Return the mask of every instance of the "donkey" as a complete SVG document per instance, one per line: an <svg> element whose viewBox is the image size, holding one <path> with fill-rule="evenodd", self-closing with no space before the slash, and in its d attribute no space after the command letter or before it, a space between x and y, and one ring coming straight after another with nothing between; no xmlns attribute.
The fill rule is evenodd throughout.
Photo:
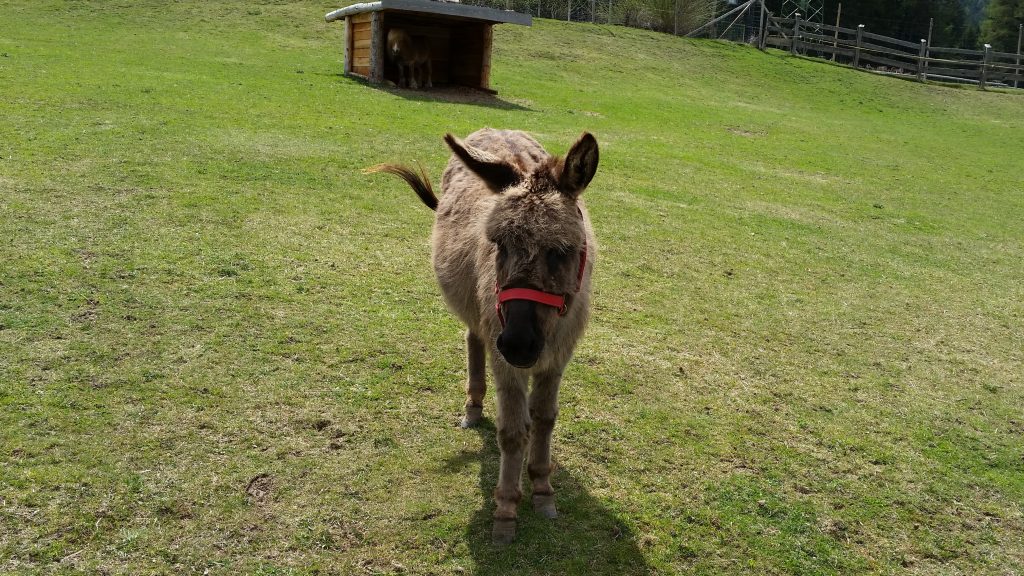
<svg viewBox="0 0 1024 576"><path fill-rule="evenodd" d="M428 207L436 211L432 240L433 266L447 305L467 327L468 377L463 428L473 427L481 419L486 388L486 356L490 356L497 397L497 437L501 455L492 538L497 544L514 541L524 452L529 449L527 470L532 483L533 509L549 519L557 516L551 479L550 441L558 410L557 395L564 370L587 324L596 244L589 218L580 196L596 172L599 156L597 140L589 133L582 134L564 158L550 156L538 142L524 132L484 128L461 140L449 134L444 139L453 153L442 176L442 197L438 200L427 177L401 165L381 164L367 171L393 173L406 181Z"/></svg>
<svg viewBox="0 0 1024 576"><path fill-rule="evenodd" d="M403 29L393 28L388 31L387 40L387 54L398 69L399 75L398 87L405 85L413 90L421 86L432 89L432 67L428 42L426 38L421 36L413 36Z"/></svg>

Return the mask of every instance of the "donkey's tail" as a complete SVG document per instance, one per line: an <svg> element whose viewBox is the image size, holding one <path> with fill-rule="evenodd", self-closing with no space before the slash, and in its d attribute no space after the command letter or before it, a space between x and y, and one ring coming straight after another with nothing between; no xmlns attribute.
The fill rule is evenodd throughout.
<svg viewBox="0 0 1024 576"><path fill-rule="evenodd" d="M415 192L424 204L432 210L436 210L438 204L438 200L433 190L428 176L422 166L419 167L419 173L406 166L394 164L381 164L368 168L362 171L367 174L374 173L386 173L395 175L403 179Z"/></svg>

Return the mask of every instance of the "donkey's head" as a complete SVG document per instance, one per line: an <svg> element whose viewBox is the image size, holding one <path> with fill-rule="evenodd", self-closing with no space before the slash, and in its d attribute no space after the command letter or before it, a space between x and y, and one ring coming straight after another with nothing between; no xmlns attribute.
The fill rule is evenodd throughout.
<svg viewBox="0 0 1024 576"><path fill-rule="evenodd" d="M582 283L587 253L585 225L577 200L596 172L599 154L596 140L590 133L583 133L564 158L552 158L528 170L503 160L486 151L469 146L449 134L446 142L458 158L487 184L498 197L486 223L487 239L493 244L498 298L498 315L502 322L502 330L496 341L497 348L507 362L521 369L534 365L555 330L560 317L570 311Z"/></svg>

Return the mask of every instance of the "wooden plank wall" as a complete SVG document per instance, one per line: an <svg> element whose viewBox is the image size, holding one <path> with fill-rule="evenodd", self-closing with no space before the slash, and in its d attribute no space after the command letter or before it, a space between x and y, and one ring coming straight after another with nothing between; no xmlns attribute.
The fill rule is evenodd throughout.
<svg viewBox="0 0 1024 576"><path fill-rule="evenodd" d="M370 78L371 21L372 13L364 13L348 17L347 25L351 41L348 47L352 50L351 69L352 73L366 78Z"/></svg>

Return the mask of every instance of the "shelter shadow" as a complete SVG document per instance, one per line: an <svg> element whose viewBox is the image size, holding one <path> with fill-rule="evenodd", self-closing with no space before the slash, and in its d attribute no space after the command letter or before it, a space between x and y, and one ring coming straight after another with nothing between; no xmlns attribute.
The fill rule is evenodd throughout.
<svg viewBox="0 0 1024 576"><path fill-rule="evenodd" d="M638 547L634 536L623 522L591 495L571 471L558 467L551 481L555 488L559 517L554 520L545 519L534 513L530 504L528 483L523 482L524 497L519 509L519 521L516 542L506 546L495 545L490 541L494 510L493 491L497 481L500 454L497 444L495 426L491 420L483 419L473 430L482 437L483 445L479 453L465 451L448 459L444 467L451 471L461 469L477 459L481 465L479 480L480 509L471 516L467 527L466 540L475 563L472 573L478 576L494 576L512 574L586 574L590 576L607 575L612 576L651 574L653 570L645 561Z"/></svg>
<svg viewBox="0 0 1024 576"><path fill-rule="evenodd" d="M423 90L414 90L402 88L386 84L374 85L363 79L350 77L340 73L332 73L332 75L344 80L359 83L369 88L382 91L412 101L452 103L512 111L533 112L532 109L503 99L492 93L467 87L453 86L444 86Z"/></svg>
<svg viewBox="0 0 1024 576"><path fill-rule="evenodd" d="M425 90L413 90L381 85L380 89L409 100L431 102L441 102L479 106L503 110L514 111L532 112L532 109L501 99L497 95L481 90L465 87L451 86L437 87Z"/></svg>

